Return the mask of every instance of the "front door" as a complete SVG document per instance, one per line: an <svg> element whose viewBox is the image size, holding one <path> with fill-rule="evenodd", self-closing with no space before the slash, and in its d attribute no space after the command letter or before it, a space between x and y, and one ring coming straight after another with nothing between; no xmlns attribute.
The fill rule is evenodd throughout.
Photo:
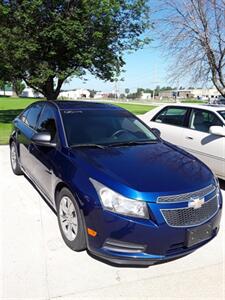
<svg viewBox="0 0 225 300"><path fill-rule="evenodd" d="M179 146L183 145L182 144L182 138L184 127L186 123L188 108L184 107L168 106L160 111L153 119L148 125L152 128L156 128L160 130L162 139Z"/></svg>
<svg viewBox="0 0 225 300"><path fill-rule="evenodd" d="M55 163L56 159L55 158L58 152L57 147L41 146L34 144L30 144L29 150L33 160L32 165L33 165L32 172L33 177L35 181L41 189L48 197L51 201L53 193L53 188L54 171L56 168ZM56 124L54 107L52 105L46 104L40 116L36 129L37 132L49 132L51 135L51 141L58 144L58 137Z"/></svg>

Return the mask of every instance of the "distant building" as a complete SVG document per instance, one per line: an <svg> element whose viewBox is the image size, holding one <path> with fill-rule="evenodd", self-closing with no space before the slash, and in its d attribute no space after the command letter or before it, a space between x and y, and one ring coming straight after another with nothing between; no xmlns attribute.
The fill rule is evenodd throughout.
<svg viewBox="0 0 225 300"><path fill-rule="evenodd" d="M159 94L159 98L173 98L175 97L184 99L189 98L193 98L202 100L206 100L211 98L213 97L217 97L221 94L216 90L218 89L213 88L207 89L209 88L203 88L201 89L190 89L174 90L170 90L160 91Z"/></svg>
<svg viewBox="0 0 225 300"><path fill-rule="evenodd" d="M203 100L206 100L211 98L212 97L216 97L220 96L220 94L217 89L213 88L209 88L211 89L195 89L191 90L193 95L194 95L194 98L199 98Z"/></svg>
<svg viewBox="0 0 225 300"><path fill-rule="evenodd" d="M152 96L152 95L153 94L149 93L142 92L140 99L145 100L151 100Z"/></svg>
<svg viewBox="0 0 225 300"><path fill-rule="evenodd" d="M32 89L33 88L26 87L21 94L21 97L28 98L44 98L44 96L40 93Z"/></svg>
<svg viewBox="0 0 225 300"><path fill-rule="evenodd" d="M103 92L99 91L101 92L97 92L94 96L94 99L106 99L111 97L109 96L113 96L114 99L116 95L111 93Z"/></svg>
<svg viewBox="0 0 225 300"><path fill-rule="evenodd" d="M9 97L13 96L13 91L4 91L0 90L0 96L5 96Z"/></svg>
<svg viewBox="0 0 225 300"><path fill-rule="evenodd" d="M94 95L94 99L103 99L105 96L106 95L102 92L98 92Z"/></svg>
<svg viewBox="0 0 225 300"><path fill-rule="evenodd" d="M166 99L169 98L167 99L172 98L174 97L174 91L172 90L163 90L165 91L160 91L159 94L159 98L163 98Z"/></svg>
<svg viewBox="0 0 225 300"><path fill-rule="evenodd" d="M65 99L69 99L74 100L82 98L90 98L90 92L86 89L75 89L73 90L61 91L58 98Z"/></svg>

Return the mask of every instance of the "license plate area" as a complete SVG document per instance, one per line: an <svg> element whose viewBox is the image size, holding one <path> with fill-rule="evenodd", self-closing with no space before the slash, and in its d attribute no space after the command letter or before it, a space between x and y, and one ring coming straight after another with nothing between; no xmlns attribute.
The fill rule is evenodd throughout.
<svg viewBox="0 0 225 300"><path fill-rule="evenodd" d="M211 224L206 224L196 228L190 229L187 230L186 247L191 247L197 244L207 240L211 238L213 233L213 229Z"/></svg>

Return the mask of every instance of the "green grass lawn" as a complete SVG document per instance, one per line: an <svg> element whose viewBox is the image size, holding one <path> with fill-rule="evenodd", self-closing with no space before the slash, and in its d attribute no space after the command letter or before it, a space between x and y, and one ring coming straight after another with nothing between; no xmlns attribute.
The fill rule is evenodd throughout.
<svg viewBox="0 0 225 300"><path fill-rule="evenodd" d="M14 98L10 98L0 97L0 144L7 144L8 142L9 136L11 132L12 126L12 120L26 107L33 102L37 100L36 99L32 99Z"/></svg>
<svg viewBox="0 0 225 300"><path fill-rule="evenodd" d="M181 100L181 103L186 103L201 104L205 104L208 102L204 100L205 101L201 100L192 99L188 99L186 100Z"/></svg>
<svg viewBox="0 0 225 300"><path fill-rule="evenodd" d="M143 114L156 107L156 106L137 104L118 103L116 103L114 104L128 110L129 111L137 115L139 115Z"/></svg>
<svg viewBox="0 0 225 300"><path fill-rule="evenodd" d="M12 127L12 120L26 107L30 104L37 100L36 99L12 98L8 98L0 97L0 144L7 144ZM121 103L117 104L117 105L126 109L130 111L135 114L143 114L148 111L155 107L153 106L148 105L128 104Z"/></svg>

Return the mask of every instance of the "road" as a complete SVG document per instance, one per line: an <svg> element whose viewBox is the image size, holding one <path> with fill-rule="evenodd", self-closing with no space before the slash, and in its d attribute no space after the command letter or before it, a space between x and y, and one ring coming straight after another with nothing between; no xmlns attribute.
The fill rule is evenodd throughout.
<svg viewBox="0 0 225 300"><path fill-rule="evenodd" d="M61 238L56 217L40 195L24 176L14 176L10 168L8 146L0 146L0 153L0 250L0 299L84 299L182 299L213 299L225 299L225 219L224 214L219 234L213 241L187 257L171 262L147 268L116 268L100 262L90 257L86 252L76 253L67 248Z"/></svg>

